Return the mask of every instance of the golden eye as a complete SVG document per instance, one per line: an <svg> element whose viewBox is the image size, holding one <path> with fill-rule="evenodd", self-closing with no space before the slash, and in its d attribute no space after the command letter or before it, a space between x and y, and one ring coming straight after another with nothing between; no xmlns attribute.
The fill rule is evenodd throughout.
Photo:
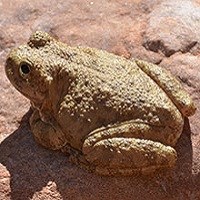
<svg viewBox="0 0 200 200"><path fill-rule="evenodd" d="M19 68L21 75L28 75L30 73L31 69L30 64L24 62L20 64L20 68Z"/></svg>

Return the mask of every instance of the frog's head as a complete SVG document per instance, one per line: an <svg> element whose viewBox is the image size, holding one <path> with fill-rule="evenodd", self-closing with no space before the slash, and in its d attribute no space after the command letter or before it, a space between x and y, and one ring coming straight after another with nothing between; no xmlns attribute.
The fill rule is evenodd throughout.
<svg viewBox="0 0 200 200"><path fill-rule="evenodd" d="M57 63L59 60L56 53L56 44L58 47L56 40L46 33L45 32L37 31L31 36L27 44L19 46L18 48L12 49L7 58L5 68L6 74L8 78L15 88L21 92L21 93L32 101L36 103L42 102L48 94L48 89L50 84L53 79L52 77L56 67L60 63Z"/></svg>

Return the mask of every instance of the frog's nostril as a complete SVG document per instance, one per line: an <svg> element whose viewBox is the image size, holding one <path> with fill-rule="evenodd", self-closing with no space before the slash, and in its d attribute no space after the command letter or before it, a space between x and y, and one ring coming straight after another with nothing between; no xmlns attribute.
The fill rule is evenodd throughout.
<svg viewBox="0 0 200 200"><path fill-rule="evenodd" d="M5 65L5 70L11 69L13 64L13 62L11 58L7 58Z"/></svg>
<svg viewBox="0 0 200 200"><path fill-rule="evenodd" d="M13 62L11 58L9 58L6 60L5 67L5 71L7 75L7 77L11 77L13 74L13 69L12 65L13 67Z"/></svg>
<svg viewBox="0 0 200 200"><path fill-rule="evenodd" d="M7 58L6 62L6 66L8 66L12 64L12 60L9 56L9 58Z"/></svg>

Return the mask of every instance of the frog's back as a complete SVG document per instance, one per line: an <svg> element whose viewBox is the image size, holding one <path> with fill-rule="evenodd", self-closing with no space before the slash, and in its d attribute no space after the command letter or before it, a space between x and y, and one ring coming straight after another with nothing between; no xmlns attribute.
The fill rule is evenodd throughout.
<svg viewBox="0 0 200 200"><path fill-rule="evenodd" d="M141 70L135 62L113 54L109 53L105 51L88 48L78 48L80 52L78 59L81 64L79 70L83 77L81 79L88 83L87 85L78 86L78 88L82 88L82 94L87 90L91 92L90 95L94 105L92 105L97 110L96 115L92 118L97 118L96 121L100 119L104 118L105 123L130 120L131 119L141 120L155 124L171 123L174 117L173 115L180 115L176 107L167 95L146 73ZM102 110L107 113L102 114ZM90 101L88 105L91 105Z"/></svg>
<svg viewBox="0 0 200 200"><path fill-rule="evenodd" d="M70 78L71 82L64 90L63 97L61 97L59 110L54 113L58 113L56 117L63 130L71 137L70 142L73 143L73 146L80 147L82 143L82 139L91 132L102 127L132 120L141 123L145 123L157 126L166 126L177 127L180 133L180 127L182 124L182 119L181 114L163 90L144 72L140 69L134 61L131 61L119 56L100 50L85 48L75 47L70 51L73 52L64 70L68 70L66 77L71 74ZM176 129L170 131L176 132ZM61 77L65 77L63 73Z"/></svg>

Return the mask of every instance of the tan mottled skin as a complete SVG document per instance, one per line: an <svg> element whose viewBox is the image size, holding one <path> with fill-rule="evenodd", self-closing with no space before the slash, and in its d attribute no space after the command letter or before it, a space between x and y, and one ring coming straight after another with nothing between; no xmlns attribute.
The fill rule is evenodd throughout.
<svg viewBox="0 0 200 200"><path fill-rule="evenodd" d="M27 44L12 50L8 56L5 69L8 77L13 85L24 95L31 100L32 107L34 111L30 120L31 129L37 141L42 145L51 149L61 149L69 144L72 150L77 150L78 161L83 164L101 174L108 175L113 175L117 174L125 175L132 174L139 171L143 173L153 171L160 168L171 167L175 164L177 155L174 147L182 131L184 118L194 114L195 110L195 106L189 96L184 90L180 84L170 73L156 65L151 64L140 60L128 60L122 57L100 50L90 48L78 47L71 47L56 40L46 33L37 31L30 38Z"/></svg>

